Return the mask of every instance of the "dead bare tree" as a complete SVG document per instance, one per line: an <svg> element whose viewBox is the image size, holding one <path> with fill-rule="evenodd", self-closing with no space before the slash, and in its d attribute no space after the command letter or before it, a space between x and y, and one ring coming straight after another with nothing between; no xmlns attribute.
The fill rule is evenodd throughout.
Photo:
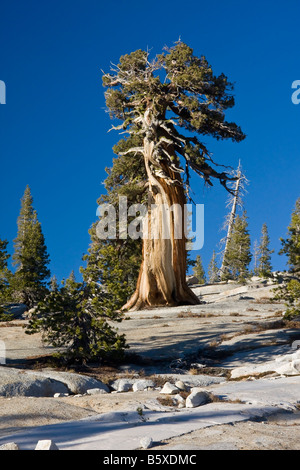
<svg viewBox="0 0 300 470"><path fill-rule="evenodd" d="M221 245L225 244L222 256L222 262L219 275L221 280L224 275L226 270L226 255L228 254L228 250L231 236L233 230L235 219L237 212L238 208L243 209L243 197L246 191L245 187L248 183L247 179L243 173L240 161L237 170L233 171L232 176L236 179L232 184L232 191L227 202L226 207L230 209L225 219L225 222L222 229L227 231L226 236L220 241Z"/></svg>

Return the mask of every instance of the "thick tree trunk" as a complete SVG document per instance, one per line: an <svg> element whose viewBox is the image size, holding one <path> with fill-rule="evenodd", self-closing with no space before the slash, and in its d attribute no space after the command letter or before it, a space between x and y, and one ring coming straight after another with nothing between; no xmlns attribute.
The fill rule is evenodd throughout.
<svg viewBox="0 0 300 470"><path fill-rule="evenodd" d="M184 231L184 225L185 214L184 207L186 200L183 187L179 184L169 183L177 180L179 183L178 173L174 173L168 166L164 167L164 172L169 178L158 177L150 168L152 161L153 143L145 139L144 143L145 155L145 164L149 181L149 199L147 220L144 226L143 249L143 258L135 292L128 302L123 306L123 310L136 310L149 307L182 305L199 303L199 299L186 284L186 239Z"/></svg>

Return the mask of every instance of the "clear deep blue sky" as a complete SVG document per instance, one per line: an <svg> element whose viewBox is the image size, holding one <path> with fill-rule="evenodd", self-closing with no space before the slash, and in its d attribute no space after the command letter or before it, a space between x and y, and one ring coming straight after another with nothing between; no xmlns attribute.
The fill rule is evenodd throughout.
<svg viewBox="0 0 300 470"><path fill-rule="evenodd" d="M267 222L272 246L277 254L280 247L279 237L284 236L296 199L300 196L299 185L300 164L299 137L300 107L291 103L292 81L300 79L299 60L299 0L261 0L169 1L117 0L113 2L68 0L0 0L0 80L5 81L7 89L7 105L0 105L0 202L0 238L9 239L11 252L22 195L26 185L30 186L51 259L51 270L59 279L68 276L73 268L76 274L89 243L88 229L96 219L96 200L104 190L105 167L110 166L113 158L112 146L120 139L116 132L106 133L112 124L105 110L104 93L101 82L101 69L109 71L110 61L117 63L120 56L137 49L152 48L153 54L160 53L165 45L171 46L180 38L194 49L196 55L204 54L216 74L223 72L235 85L236 106L226 116L240 125L247 137L241 144L205 139L217 162L237 167L239 158L250 182L245 200L252 242L259 238L262 224ZM226 212L225 205L228 194L216 183L212 189L204 189L201 179L193 178L195 202L205 203L205 242L201 253L205 269L224 232L220 231ZM285 269L285 259L275 254L272 261L275 269Z"/></svg>

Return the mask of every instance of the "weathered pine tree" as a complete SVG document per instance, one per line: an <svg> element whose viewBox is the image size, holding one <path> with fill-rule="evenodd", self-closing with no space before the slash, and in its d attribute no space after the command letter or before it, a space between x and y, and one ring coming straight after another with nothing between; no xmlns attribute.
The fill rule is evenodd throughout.
<svg viewBox="0 0 300 470"><path fill-rule="evenodd" d="M20 214L18 218L18 232L17 237L14 241L14 245L15 251L13 255L13 260L16 267L16 271L11 281L12 292L15 299L26 304L31 307L44 296L47 291L47 283L50 276L50 272L48 265L50 261L46 246L45 241L40 222L38 221L37 214L33 207L33 199L28 185L21 200L21 207Z"/></svg>
<svg viewBox="0 0 300 470"><path fill-rule="evenodd" d="M208 273L209 283L213 283L218 282L220 278L219 275L220 270L219 270L216 259L216 254L214 250L213 253L213 254L210 262L208 268Z"/></svg>
<svg viewBox="0 0 300 470"><path fill-rule="evenodd" d="M205 269L204 271L202 260L200 255L197 255L195 261L194 267L193 268L193 272L194 276L198 279L199 283L199 284L203 284L206 282Z"/></svg>
<svg viewBox="0 0 300 470"><path fill-rule="evenodd" d="M225 274L222 276L226 279L230 279L237 280L244 283L249 274L248 267L251 261L252 257L250 249L250 236L248 230L248 224L245 210L242 217L238 215L236 216L225 260Z"/></svg>
<svg viewBox="0 0 300 470"><path fill-rule="evenodd" d="M218 172L213 167L214 163L206 146L198 139L197 134L204 136L212 136L218 139L231 139L238 142L244 139L244 135L238 125L225 121L225 110L234 106L233 87L224 74L215 76L204 56L196 57L189 46L179 41L175 46L158 55L151 62L147 51L138 50L121 57L118 65L112 67L111 73L103 74L103 85L108 88L105 94L107 106L111 116L123 122L115 128L129 135L119 142L117 153L126 163L126 158L135 159L135 171L127 183L135 185L136 177L140 182L139 191L147 196L148 214L144 228L148 235L143 237L142 260L135 292L123 309L137 309L148 306L162 305L197 304L199 299L186 284L186 241L184 233L185 217L184 206L187 200L189 184L190 169L194 170L208 184L212 185L212 179L218 179L225 187L232 177L224 171ZM163 236L162 207L177 207L176 211L169 211L169 238Z"/></svg>
<svg viewBox="0 0 300 470"><path fill-rule="evenodd" d="M269 249L270 239L268 233L268 229L266 224L264 222L262 229L260 243L258 248L259 252L258 267L258 275L262 277L270 277L272 273L271 255L275 251Z"/></svg>

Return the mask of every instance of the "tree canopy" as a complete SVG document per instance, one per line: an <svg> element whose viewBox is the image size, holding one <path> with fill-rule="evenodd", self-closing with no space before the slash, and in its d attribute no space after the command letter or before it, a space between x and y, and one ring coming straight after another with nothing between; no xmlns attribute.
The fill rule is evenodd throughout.
<svg viewBox="0 0 300 470"><path fill-rule="evenodd" d="M111 72L103 75L103 85L108 88L105 94L107 106L111 117L121 120L122 124L112 128L128 133L130 137L120 140L117 150L119 155L136 154L136 166L140 172L145 152L142 138L149 137L153 143L153 150L150 163L150 171L168 180L169 184L181 184L180 174L185 173L185 182L188 188L190 168L203 178L207 184L212 184L212 178L217 178L225 187L230 176L223 171L216 171L210 152L195 134L212 136L217 139L231 139L238 142L246 138L241 129L236 123L225 121L225 111L234 106L233 86L224 74L214 75L211 67L204 56L198 57L193 54L193 49L182 42L177 42L174 47L168 48L151 61L149 52L140 50L121 56L119 64L112 67ZM172 182L166 168L166 165L175 172L176 176Z"/></svg>

